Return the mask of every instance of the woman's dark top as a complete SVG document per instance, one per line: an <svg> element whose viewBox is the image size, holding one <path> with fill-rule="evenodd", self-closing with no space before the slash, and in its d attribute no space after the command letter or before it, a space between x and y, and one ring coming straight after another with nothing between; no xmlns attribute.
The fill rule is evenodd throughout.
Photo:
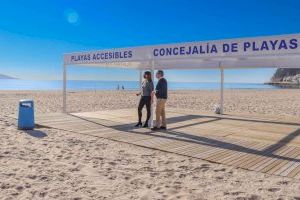
<svg viewBox="0 0 300 200"><path fill-rule="evenodd" d="M154 85L152 81L145 80L142 82L141 91L141 96L148 96L150 97L152 92L154 89Z"/></svg>

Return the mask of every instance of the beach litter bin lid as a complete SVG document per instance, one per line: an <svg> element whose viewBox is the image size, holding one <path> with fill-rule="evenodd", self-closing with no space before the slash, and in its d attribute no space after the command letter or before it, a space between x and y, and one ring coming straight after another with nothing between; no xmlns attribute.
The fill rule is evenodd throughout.
<svg viewBox="0 0 300 200"><path fill-rule="evenodd" d="M18 124L18 128L24 130L29 130L34 129L35 125L34 120L34 104L33 100L28 99L24 99L19 101L19 107Z"/></svg>

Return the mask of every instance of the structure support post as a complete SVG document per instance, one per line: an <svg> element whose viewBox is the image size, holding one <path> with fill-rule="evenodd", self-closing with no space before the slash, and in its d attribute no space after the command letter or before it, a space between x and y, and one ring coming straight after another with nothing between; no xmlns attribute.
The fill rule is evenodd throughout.
<svg viewBox="0 0 300 200"><path fill-rule="evenodd" d="M224 68L220 65L221 78L220 89L220 113L222 116L224 109Z"/></svg>
<svg viewBox="0 0 300 200"><path fill-rule="evenodd" d="M140 88L142 86L143 76L143 71L141 68L139 71L139 80Z"/></svg>
<svg viewBox="0 0 300 200"><path fill-rule="evenodd" d="M67 65L64 64L63 67L63 112L66 113L67 111L67 98L66 100L67 96Z"/></svg>
<svg viewBox="0 0 300 200"><path fill-rule="evenodd" d="M150 124L151 129L154 125L154 121L153 123L154 119L153 121L154 117L154 107L153 102L155 101L152 101L151 107L151 111ZM152 80L154 81L154 74L155 64L154 60L152 60L151 73Z"/></svg>

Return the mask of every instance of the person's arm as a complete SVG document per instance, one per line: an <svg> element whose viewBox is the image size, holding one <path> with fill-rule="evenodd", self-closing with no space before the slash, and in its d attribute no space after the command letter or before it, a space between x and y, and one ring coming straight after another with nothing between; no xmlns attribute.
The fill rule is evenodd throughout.
<svg viewBox="0 0 300 200"><path fill-rule="evenodd" d="M161 88L161 81L159 80L156 86L154 91L152 92L155 94L159 93L159 91Z"/></svg>
<svg viewBox="0 0 300 200"><path fill-rule="evenodd" d="M153 103L154 99L155 91L154 90L154 86L153 82L150 83L151 85L150 84L151 88L151 105Z"/></svg>
<svg viewBox="0 0 300 200"><path fill-rule="evenodd" d="M136 92L136 96L140 96L142 93L144 82L143 80L141 84L140 90L137 94Z"/></svg>

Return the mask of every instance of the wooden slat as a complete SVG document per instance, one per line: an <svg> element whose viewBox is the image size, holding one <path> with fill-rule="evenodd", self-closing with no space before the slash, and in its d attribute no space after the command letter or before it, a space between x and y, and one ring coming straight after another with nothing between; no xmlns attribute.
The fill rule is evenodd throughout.
<svg viewBox="0 0 300 200"><path fill-rule="evenodd" d="M292 167L294 163L299 164L300 164L300 162L296 163L297 162L289 161L284 161L285 165L281 165L283 166L274 173L274 174L279 175L286 176L290 173L289 172L293 171L294 167ZM297 148L294 152L290 157L297 159L297 158L300 154L300 149ZM297 165L295 167L296 169Z"/></svg>
<svg viewBox="0 0 300 200"><path fill-rule="evenodd" d="M280 171L279 170L286 164L292 161L280 159L277 158L274 162L260 170L262 172L267 172L273 174L278 174L278 171L280 175ZM286 157L293 157L294 154L297 153L297 149L295 149L291 151L284 156ZM269 171L275 167L279 167L278 168L277 170L271 170L273 171Z"/></svg>
<svg viewBox="0 0 300 200"><path fill-rule="evenodd" d="M269 165L275 161L278 160L273 156L269 154L271 153L267 152L266 151L265 155L262 155L258 158L254 162L247 166L249 170L259 171L263 169L264 167ZM283 156L287 153L293 150L295 148L293 147L285 147L287 148L282 148L279 150L282 156Z"/></svg>
<svg viewBox="0 0 300 200"><path fill-rule="evenodd" d="M231 165L236 167L245 168L246 168L245 166L250 163L260 155L262 154L256 153L247 153L246 155L240 158L235 160ZM250 148L259 152L264 149L264 148L268 146L267 144L263 143L258 143L256 147Z"/></svg>
<svg viewBox="0 0 300 200"><path fill-rule="evenodd" d="M246 152L235 150L237 151L233 151L231 155L227 157L220 160L218 161L221 163L231 165L229 164L240 158L246 155L248 153L244 153ZM254 148L259 145L260 145L259 143L255 142L252 141L251 143L246 146L249 148Z"/></svg>
<svg viewBox="0 0 300 200"><path fill-rule="evenodd" d="M207 114L202 115L200 113L179 109L168 110L168 117L171 119L168 125L169 131L152 132L148 129L134 128L133 123L136 119L136 111L131 109L120 110L79 113L69 115L60 113L56 114L37 115L37 123L41 125L69 131L75 133L82 134L124 142L146 147L193 157L224 164L245 169L284 176L292 177L300 179L300 162L297 160L300 156L300 136L283 140L287 136L300 128L300 125L297 120L286 121L280 121L280 118L267 119L257 116L253 117L249 116L227 115L223 116ZM278 143L282 141L288 141L290 144ZM190 120L187 115L191 116Z"/></svg>

